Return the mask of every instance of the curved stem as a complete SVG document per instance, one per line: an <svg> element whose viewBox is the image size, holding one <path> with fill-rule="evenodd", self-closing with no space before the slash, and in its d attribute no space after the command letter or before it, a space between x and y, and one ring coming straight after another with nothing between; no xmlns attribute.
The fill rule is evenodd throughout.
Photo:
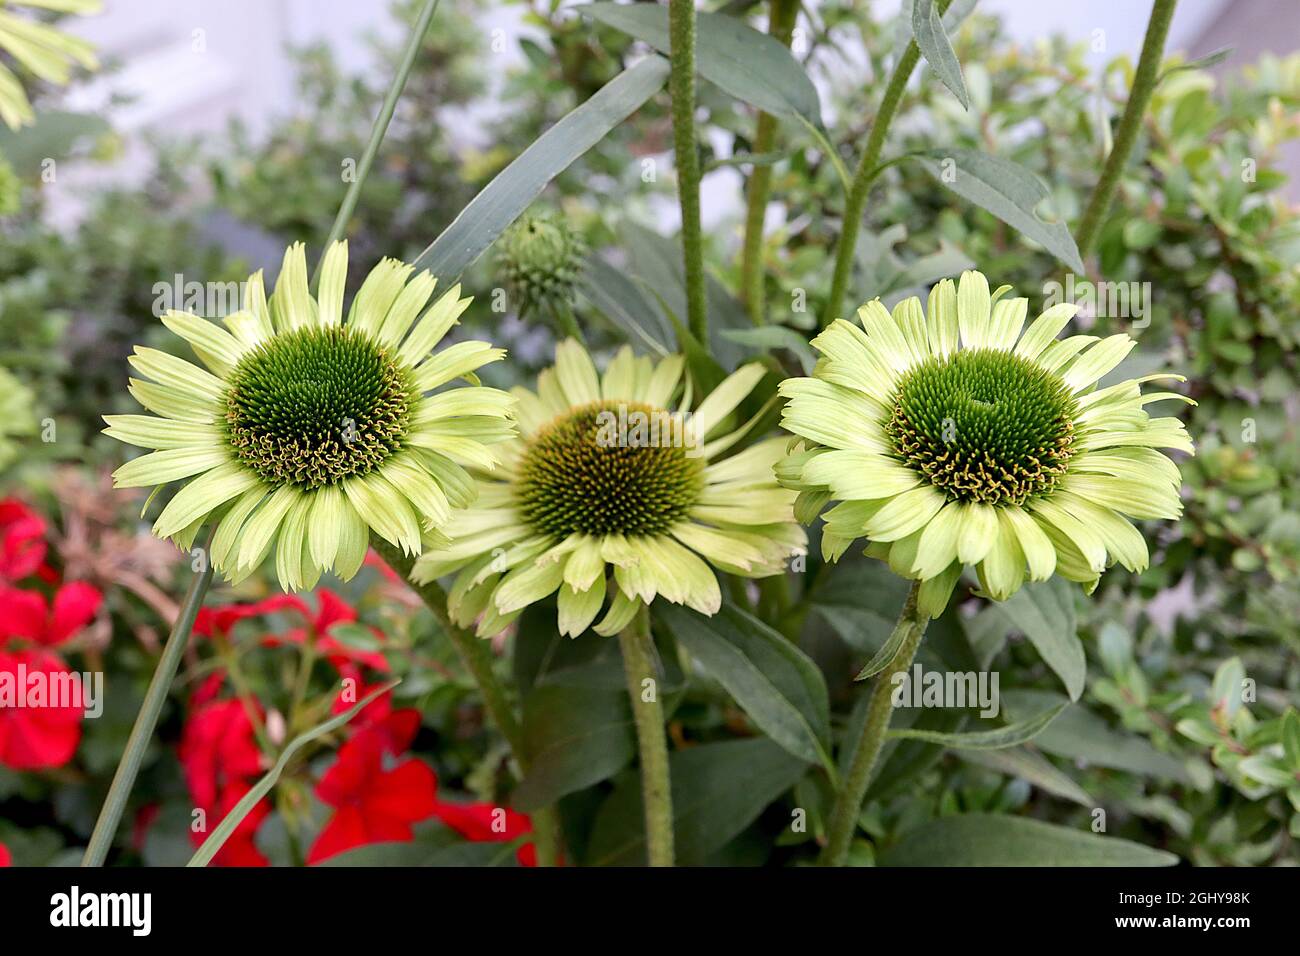
<svg viewBox="0 0 1300 956"><path fill-rule="evenodd" d="M82 867L95 867L103 865L116 833L144 756L153 737L159 716L189 640L192 629L214 573L205 544L205 568L193 576L177 617L156 667L87 847L82 862Z"/></svg>
<svg viewBox="0 0 1300 956"><path fill-rule="evenodd" d="M746 198L747 208L742 260L741 296L755 325L762 325L765 317L764 298L764 275L762 267L762 246L765 215L773 172L772 165L764 163L755 165L749 179ZM790 42L799 7L798 0L772 0L768 33L788 47ZM757 120L755 136L751 152L760 156L772 152L777 126L776 118L767 113L760 113Z"/></svg>
<svg viewBox="0 0 1300 956"><path fill-rule="evenodd" d="M911 40L892 72L879 110L873 122L866 147L855 171L847 199L842 227L836 250L836 258L831 291L822 319L823 327L834 321L842 305L853 264L858 235L870 187L878 171L879 160L890 124L896 113L910 77L918 62L920 54L916 42ZM938 0L936 7L940 16L946 11L952 0Z"/></svg>
<svg viewBox="0 0 1300 956"><path fill-rule="evenodd" d="M633 620L619 635L628 690L637 733L643 794L648 864L653 867L670 867L674 865L674 849L673 816L667 745L662 704L659 695L655 650L650 631L648 608L642 607Z"/></svg>
<svg viewBox="0 0 1300 956"><path fill-rule="evenodd" d="M669 0L670 66L670 94L678 191L681 214L688 320L690 332L704 347L708 348L708 330L700 213L700 170L694 121L696 94L695 63L695 0Z"/></svg>
<svg viewBox="0 0 1300 956"><path fill-rule="evenodd" d="M1112 149L1078 227L1076 241L1081 256L1086 256L1094 245L1117 188L1120 176L1136 141L1144 115L1157 82L1165 43L1177 0L1155 0L1145 36L1131 91L1117 131Z"/></svg>
<svg viewBox="0 0 1300 956"><path fill-rule="evenodd" d="M848 773L844 779L832 813L828 842L823 851L819 863L825 866L842 866L846 860L861 808L892 714L892 683L894 675L908 671L930 619L916 608L920 582L913 582L894 630L895 635L904 630L902 643L893 659L876 678L863 727Z"/></svg>
<svg viewBox="0 0 1300 956"><path fill-rule="evenodd" d="M341 238L359 200L361 188L367 177L387 130L430 23L440 0L426 0L414 25L397 70L373 125L369 140L358 163L354 179L350 184L333 224L323 249L328 250L333 243ZM323 259L323 253L312 274L312 286L316 284Z"/></svg>
<svg viewBox="0 0 1300 956"><path fill-rule="evenodd" d="M527 772L528 758L521 725L509 700L504 686L495 673L488 644L452 621L447 610L447 595L437 582L415 584L409 576L415 560L376 534L370 536L371 547L415 592L439 621L476 684L484 701L484 708L506 740L521 771ZM548 807L532 813L539 863L544 866L554 865L558 855L559 823L554 808Z"/></svg>

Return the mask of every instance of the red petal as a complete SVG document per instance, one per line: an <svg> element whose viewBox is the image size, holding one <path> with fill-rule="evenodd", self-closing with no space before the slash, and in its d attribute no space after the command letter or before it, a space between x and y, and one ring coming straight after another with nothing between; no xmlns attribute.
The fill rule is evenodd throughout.
<svg viewBox="0 0 1300 956"><path fill-rule="evenodd" d="M317 863L346 850L365 844L368 840L366 828L361 813L354 807L343 807L338 810L326 824L309 850L306 861L309 865Z"/></svg>
<svg viewBox="0 0 1300 956"><path fill-rule="evenodd" d="M45 632L48 613L48 608L45 597L39 593L0 585L0 637L20 637L35 641L41 641Z"/></svg>
<svg viewBox="0 0 1300 956"><path fill-rule="evenodd" d="M412 758L372 780L364 795L364 808L368 818L385 818L409 823L428 818L436 812L436 776L431 768L420 760Z"/></svg>
<svg viewBox="0 0 1300 956"><path fill-rule="evenodd" d="M56 645L66 640L89 623L98 611L102 601L102 596L99 590L86 582L72 582L61 587L55 595L51 624L45 642L50 645Z"/></svg>
<svg viewBox="0 0 1300 956"><path fill-rule="evenodd" d="M327 589L320 589L318 593L319 605L319 610L314 620L314 626L318 634L323 635L336 623L354 621L357 617L357 612L341 598L333 592Z"/></svg>
<svg viewBox="0 0 1300 956"><path fill-rule="evenodd" d="M7 867L11 865L12 859L10 852L4 844L0 844L0 867Z"/></svg>

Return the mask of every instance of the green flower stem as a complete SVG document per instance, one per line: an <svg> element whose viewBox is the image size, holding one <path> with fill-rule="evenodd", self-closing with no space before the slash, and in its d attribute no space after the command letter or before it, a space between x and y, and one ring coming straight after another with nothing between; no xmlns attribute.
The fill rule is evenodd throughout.
<svg viewBox="0 0 1300 956"><path fill-rule="evenodd" d="M841 232L836 250L836 258L831 290L821 323L824 328L837 318L842 305L853 264L858 236L870 187L879 171L879 161L889 127L896 113L910 77L919 60L920 54L916 42L911 40L898 61L890 78L879 110L873 122L866 146L854 174L847 199ZM941 17L953 0L937 0L936 9Z"/></svg>
<svg viewBox="0 0 1300 956"><path fill-rule="evenodd" d="M648 608L643 607L619 637L630 701L633 712L638 740L644 805L648 864L653 867L670 867L674 865L673 816L667 745L662 704L660 700L654 644L650 631ZM645 699L643 682L651 679L655 685L649 701Z"/></svg>
<svg viewBox="0 0 1300 956"><path fill-rule="evenodd" d="M153 675L82 860L82 867L97 867L103 865L116 833L144 756L153 737L158 720L190 637L193 626L214 573L207 555L211 535L204 546L205 568L194 575Z"/></svg>
<svg viewBox="0 0 1300 956"><path fill-rule="evenodd" d="M700 213L700 169L694 118L696 97L695 58L695 0L669 0L669 22L671 71L669 80L675 157L681 218L687 300L688 326L693 336L707 349L709 343Z"/></svg>
<svg viewBox="0 0 1300 956"><path fill-rule="evenodd" d="M904 632L902 643L893 659L876 678L861 736L857 742L850 768L843 782L832 813L828 842L821 855L820 864L826 866L842 866L845 862L868 786L892 716L892 680L895 674L906 672L911 665L928 623L928 618L916 609L920 583L913 582L894 630L894 635Z"/></svg>
<svg viewBox="0 0 1300 956"><path fill-rule="evenodd" d="M747 208L742 260L741 296L755 325L762 325L765 319L764 276L762 265L762 246L765 215L774 168L769 164L761 163L755 165L749 179L746 198ZM799 8L798 0L772 0L768 33L789 47ZM751 152L756 155L764 155L772 151L778 123L772 115L760 112L757 119L755 136Z"/></svg>
<svg viewBox="0 0 1300 956"><path fill-rule="evenodd" d="M1136 141L1144 115L1159 77L1159 70L1165 43L1176 5L1176 0L1154 0L1153 6L1131 91L1117 131L1112 149L1078 227L1076 241L1081 256L1086 256L1093 248L1118 186L1120 176Z"/></svg>
<svg viewBox="0 0 1300 956"><path fill-rule="evenodd" d="M424 37L437 8L439 0L426 0L414 25L398 68L373 125L370 138L358 163L354 179L350 184L330 231L324 250L328 251L334 242L341 238L358 202L361 190L389 126L397 104L419 52ZM323 254L312 275L312 287L316 285L323 260Z"/></svg>
<svg viewBox="0 0 1300 956"><path fill-rule="evenodd" d="M587 341L574 312L571 304L567 302L562 302L555 305L554 314L559 328L565 335L574 339L585 347Z"/></svg>
<svg viewBox="0 0 1300 956"><path fill-rule="evenodd" d="M417 594L442 626L478 686L486 711L506 740L521 771L527 773L528 761L521 725L508 699L506 690L493 669L488 643L459 627L450 619L445 591L435 582L415 584L409 576L415 560L373 532L370 537L371 547ZM553 807L547 807L532 813L539 863L544 866L554 865L558 852L559 823Z"/></svg>

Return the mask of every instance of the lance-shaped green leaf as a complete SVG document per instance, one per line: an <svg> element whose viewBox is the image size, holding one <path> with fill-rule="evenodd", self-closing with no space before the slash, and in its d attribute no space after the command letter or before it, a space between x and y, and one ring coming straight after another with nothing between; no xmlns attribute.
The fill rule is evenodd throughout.
<svg viewBox="0 0 1300 956"><path fill-rule="evenodd" d="M775 116L801 121L816 130L822 126L818 93L806 73L787 47L778 40L756 30L734 17L701 11L697 15L697 70L702 77L732 96ZM604 2L576 7L581 13L646 43L665 55L670 52L667 6L649 3L628 4Z"/></svg>
<svg viewBox="0 0 1300 956"><path fill-rule="evenodd" d="M985 814L964 814L937 819L905 834L900 841L882 854L879 861L883 866L1169 866L1178 863L1178 856L1123 839L1099 836L1090 832L1023 817Z"/></svg>
<svg viewBox="0 0 1300 956"><path fill-rule="evenodd" d="M912 29L914 38L922 54L940 80L957 98L965 109L970 109L969 97L959 63L944 28L942 20L933 0L915 0L912 12Z"/></svg>
<svg viewBox="0 0 1300 956"><path fill-rule="evenodd" d="M630 67L551 127L491 181L415 261L416 269L427 269L444 282L450 282L481 255L532 202L551 181L662 88L669 74L668 62L661 57L651 56Z"/></svg>
<svg viewBox="0 0 1300 956"><path fill-rule="evenodd" d="M1043 730L1067 707L1069 703L1061 703L1024 720L989 730L953 733L947 733L911 728L900 728L889 731L888 737L898 739L916 739L954 749L993 750L1016 746L1031 740Z"/></svg>
<svg viewBox="0 0 1300 956"><path fill-rule="evenodd" d="M1072 699L1077 700L1083 691L1086 675L1086 660L1081 641L1078 636L1073 597L1069 585L1058 577L1046 582L1028 584L1006 601L992 606L989 611L1001 616L1014 629L1022 633L1033 645L1045 662L1059 675Z"/></svg>
<svg viewBox="0 0 1300 956"><path fill-rule="evenodd" d="M1085 271L1076 243L1064 222L1046 222L1035 210L1049 195L1047 188L1029 171L1009 160L966 149L933 150L921 160L929 172L940 182L964 198L980 206L1030 239L1040 244L1051 254L1078 273Z"/></svg>

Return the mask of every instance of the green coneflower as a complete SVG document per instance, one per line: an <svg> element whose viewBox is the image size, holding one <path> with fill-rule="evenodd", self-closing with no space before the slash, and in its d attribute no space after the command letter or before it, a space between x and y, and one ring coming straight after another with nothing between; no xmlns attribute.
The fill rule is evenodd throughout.
<svg viewBox="0 0 1300 956"><path fill-rule="evenodd" d="M1103 571L1115 561L1134 572L1145 569L1149 558L1143 537L1126 518L1173 519L1181 514L1179 468L1156 448L1194 451L1182 423L1174 418L1150 418L1143 406L1166 399L1191 400L1172 392L1141 393L1142 382L1183 377L1155 374L1097 390L1096 383L1126 357L1136 343L1127 335L1057 337L1078 309L1068 302L1050 307L1023 332L1028 300L1004 297L1008 286L991 295L984 275L966 271L957 286L945 279L930 291L928 317L915 296L888 311L876 299L859 310L860 326L838 319L812 342L822 355L812 377L789 379L780 386L787 403L782 424L806 441L777 467L783 484L801 490L798 511L807 522L832 500L839 502L824 513L823 554L835 561L857 537L869 538L868 554L887 560L895 572L920 583L920 609L934 617L943 611L963 567L974 566L988 596L1006 600L1026 579L1045 580L1055 573L1093 589Z"/></svg>
<svg viewBox="0 0 1300 956"><path fill-rule="evenodd" d="M548 211L539 211L525 215L505 232L499 241L499 264L503 272L508 295L522 317L538 311L549 314L572 303L574 287L581 273L582 261L587 251L586 243L580 235L572 229L563 217Z"/></svg>
<svg viewBox="0 0 1300 956"><path fill-rule="evenodd" d="M572 339L558 345L555 366L540 373L537 393L516 388L521 438L507 446L500 469L481 479L479 499L473 507L455 515L444 531L452 543L429 549L415 564L413 578L423 582L459 571L448 600L451 613L462 627L478 618L481 637L498 633L530 604L558 591L560 632L576 637L588 628L608 601L608 609L595 631L610 636L626 627L640 607L660 596L710 615L720 608L720 586L708 563L735 574L758 577L780 573L786 561L806 540L791 511L795 494L778 486L771 470L787 444L784 438L761 441L730 457L721 457L745 435L747 427L716 435L719 427L762 378L763 367L751 364L733 373L691 412L689 387L673 407L682 382L683 359L673 355L656 363L622 348L600 377L588 353Z"/></svg>
<svg viewBox="0 0 1300 956"><path fill-rule="evenodd" d="M66 85L71 77L71 62L92 70L99 68L92 44L62 32L46 24L8 12L14 5L80 15L98 14L102 7L101 0L20 0L16 3L0 0L0 49L41 80L58 85ZM0 63L0 118L11 128L16 129L35 120L32 107L20 81L10 69Z"/></svg>
<svg viewBox="0 0 1300 956"><path fill-rule="evenodd" d="M325 569L348 580L363 562L370 529L408 554L419 554L423 535L433 541L454 511L471 503L477 488L462 465L491 468L497 460L487 446L514 436L509 393L477 385L473 370L504 357L504 351L474 340L433 351L469 303L455 286L426 309L436 279L392 258L381 261L363 283L343 318L348 245L339 241L325 253L318 295L310 295L303 244L288 248L273 295L266 297L261 271L248 278L244 309L225 317L223 327L188 313L169 311L162 323L190 344L206 369L158 350L137 347L129 362L148 380L130 380L131 395L156 415L107 415L105 434L155 451L124 464L114 475L117 486L146 486L186 480L157 518L153 531L188 548L201 525L219 516L211 551L213 566L237 582L257 568L275 545L277 574L284 589L311 588ZM459 377L475 384L429 394Z"/></svg>

